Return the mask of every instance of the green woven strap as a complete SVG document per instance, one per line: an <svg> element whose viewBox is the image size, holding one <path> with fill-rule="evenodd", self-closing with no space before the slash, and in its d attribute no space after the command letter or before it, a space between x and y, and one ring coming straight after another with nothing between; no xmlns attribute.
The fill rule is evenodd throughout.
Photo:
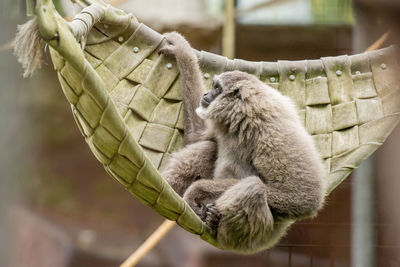
<svg viewBox="0 0 400 267"><path fill-rule="evenodd" d="M139 22L132 16L106 5L101 0L93 1L104 8L95 8L96 15L87 10L77 18L80 20L68 25L58 16L49 0L39 0L36 9L42 35L50 41L52 59L64 92L71 105L74 117L92 152L110 174L138 199L167 218L175 221L185 229L199 235L212 244L217 245L207 228L189 207L160 176L158 170L162 169L172 153L183 146L183 107L179 74L174 61L157 53L164 42L163 36ZM299 114L308 132L312 135L324 161L328 174L329 192L349 175L351 171L382 144L399 120L400 108L400 98L397 77L399 70L395 55L396 50L392 47L372 52L351 56L332 57L306 61L250 62L242 60L231 60L205 51L197 52L205 83L210 86L212 76L225 71L237 69L256 75L259 79L292 98L299 108ZM101 20L91 31L82 45L86 45L83 51L71 32L75 25L81 24L90 29L90 20L101 15Z"/></svg>
<svg viewBox="0 0 400 267"><path fill-rule="evenodd" d="M163 93L176 78L177 72L176 67L170 68L165 58L158 56L155 50L162 40L161 36L143 25L139 25L135 19L129 19L130 23L115 40L109 37L100 39L98 30L94 28L87 40L87 50L83 52L65 22L56 12L50 0L38 0L36 9L41 33L51 47L51 54L63 90L71 106L74 117L87 143L96 157L104 166L107 172L119 182L138 199L168 219L176 221L181 227L200 236L212 244L217 245L204 224L184 201L161 177L155 166L159 167L163 154L172 152L182 145L183 127L178 118L181 108L181 101L175 101L172 105L178 111L173 111L167 100L159 99ZM136 43L135 33L139 41L139 45L142 50L138 54L142 59L132 59L132 55L122 55L125 48ZM178 113L173 123L168 115ZM115 60L107 59L111 53L115 53ZM104 41L95 45L90 45L94 41ZM162 114L165 119L153 115ZM158 133L160 137L154 138L154 133ZM136 71L125 72L129 68ZM122 78L124 72L128 77ZM118 18L107 18L114 21ZM169 71L163 72L164 67Z"/></svg>

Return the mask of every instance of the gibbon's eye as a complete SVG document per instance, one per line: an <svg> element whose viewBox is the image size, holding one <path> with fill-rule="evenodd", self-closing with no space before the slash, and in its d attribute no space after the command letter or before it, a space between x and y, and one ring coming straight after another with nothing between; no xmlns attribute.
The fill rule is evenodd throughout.
<svg viewBox="0 0 400 267"><path fill-rule="evenodd" d="M219 83L216 83L214 86L214 88L217 93L218 94L222 93L222 89Z"/></svg>

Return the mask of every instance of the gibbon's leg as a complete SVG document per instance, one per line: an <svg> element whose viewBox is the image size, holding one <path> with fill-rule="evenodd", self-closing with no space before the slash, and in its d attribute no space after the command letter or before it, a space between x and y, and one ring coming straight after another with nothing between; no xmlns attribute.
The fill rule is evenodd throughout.
<svg viewBox="0 0 400 267"><path fill-rule="evenodd" d="M195 111L199 105L201 98L206 91L204 85L196 54L184 37L176 32L164 33L167 43L164 47L160 49L159 53L173 56L176 58L177 64L180 74L182 88L183 92L184 110L184 128L185 132L184 141L186 145L200 140L201 132L206 128L203 120L199 118Z"/></svg>
<svg viewBox="0 0 400 267"><path fill-rule="evenodd" d="M162 174L164 178L179 195L182 196L188 187L197 180L204 179L213 179L214 166L217 155L217 147L215 141L200 141L195 143L188 145L178 152L172 154L172 158L169 162Z"/></svg>
<svg viewBox="0 0 400 267"><path fill-rule="evenodd" d="M240 181L239 179L227 179L209 180L203 179L195 182L188 188L183 197L184 199L202 220L207 223L210 228L215 231L217 227L220 218L219 213L215 205L216 200L224 193L227 189Z"/></svg>
<svg viewBox="0 0 400 267"><path fill-rule="evenodd" d="M225 191L216 201L216 207L220 215L220 219L217 232L218 243L226 248L240 251L245 253L259 250L264 247L272 236L274 228L274 219L269 207L268 196L265 184L261 181L259 177L251 176L243 179Z"/></svg>
<svg viewBox="0 0 400 267"><path fill-rule="evenodd" d="M294 187L287 190L280 188L275 188L274 186L266 185L269 205L272 211L275 215L287 218L294 219L304 217L309 217L314 216L321 207L324 199L324 193L321 189L321 184L314 182L313 184L309 182L308 186L297 186L297 188Z"/></svg>

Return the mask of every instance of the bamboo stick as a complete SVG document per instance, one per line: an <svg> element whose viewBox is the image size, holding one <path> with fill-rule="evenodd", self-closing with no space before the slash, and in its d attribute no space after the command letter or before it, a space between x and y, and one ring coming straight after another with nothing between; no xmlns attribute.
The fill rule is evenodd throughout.
<svg viewBox="0 0 400 267"><path fill-rule="evenodd" d="M368 47L365 51L366 52L378 49L381 47L382 47L383 43L386 41L390 34L390 31L388 31L381 36L381 37Z"/></svg>
<svg viewBox="0 0 400 267"><path fill-rule="evenodd" d="M154 248L154 246L158 244L161 239L177 224L173 221L167 220L165 220L149 238L132 254L119 266L122 267L131 267L136 265L150 250Z"/></svg>

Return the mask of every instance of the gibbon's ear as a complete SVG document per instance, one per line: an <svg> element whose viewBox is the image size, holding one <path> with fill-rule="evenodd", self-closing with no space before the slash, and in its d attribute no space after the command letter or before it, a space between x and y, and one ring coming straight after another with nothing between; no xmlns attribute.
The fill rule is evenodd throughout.
<svg viewBox="0 0 400 267"><path fill-rule="evenodd" d="M252 85L247 81L240 81L236 83L232 91L235 96L240 97L241 100L245 100L246 99L253 94L254 94L254 91Z"/></svg>

